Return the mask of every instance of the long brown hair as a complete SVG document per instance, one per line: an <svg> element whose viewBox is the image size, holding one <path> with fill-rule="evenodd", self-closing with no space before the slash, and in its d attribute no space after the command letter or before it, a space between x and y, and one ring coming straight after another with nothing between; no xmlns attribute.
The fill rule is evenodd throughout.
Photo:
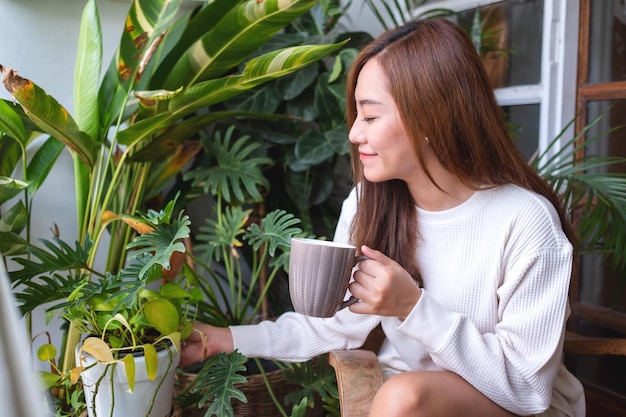
<svg viewBox="0 0 626 417"><path fill-rule="evenodd" d="M514 184L544 196L557 208L563 229L570 241L574 244L574 235L557 193L529 166L513 143L506 128L503 112L496 101L478 53L464 29L444 18L413 21L384 33L360 52L352 66L347 83L347 122L350 127L356 119L355 88L360 71L368 60L375 57L388 79L388 85L405 129L412 140L415 153L430 180L437 185L424 163L420 148L427 136L431 148L442 165L461 180L466 186ZM371 183L364 178L362 165L359 160L357 145L351 144L352 166L355 184L360 184L359 205L352 227L352 240L358 246L365 244L381 251L402 265L421 284L419 268L415 254L417 243L417 215L412 197L405 183L399 180Z"/></svg>

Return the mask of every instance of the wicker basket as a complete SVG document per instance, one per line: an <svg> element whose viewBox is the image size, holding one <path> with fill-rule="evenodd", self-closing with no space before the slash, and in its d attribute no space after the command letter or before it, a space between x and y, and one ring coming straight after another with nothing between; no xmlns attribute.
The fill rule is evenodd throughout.
<svg viewBox="0 0 626 417"><path fill-rule="evenodd" d="M236 387L240 389L245 395L247 399L247 403L243 403L237 400L233 400L232 404L235 416L242 417L280 417L281 415L268 392L267 387L263 378L260 374L246 376L248 382L244 384L236 384ZM265 373L276 399L279 401L287 413L290 414L290 408L283 405L285 396L291 392L301 388L284 379L284 374L282 370L275 370ZM194 380L196 374L184 373L178 374L177 392L180 392ZM203 417L209 405L205 404L203 408L199 409L193 405L183 410L184 417ZM321 400L319 398L315 404L315 408L307 410L306 417L324 417L324 411Z"/></svg>

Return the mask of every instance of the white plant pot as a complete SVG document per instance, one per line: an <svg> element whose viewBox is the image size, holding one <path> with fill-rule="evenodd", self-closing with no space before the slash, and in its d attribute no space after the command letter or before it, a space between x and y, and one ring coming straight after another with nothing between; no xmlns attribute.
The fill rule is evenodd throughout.
<svg viewBox="0 0 626 417"><path fill-rule="evenodd" d="M155 381L148 379L144 356L135 356L135 384L133 393L129 393L129 387L123 364L118 362L114 367L103 364L98 364L82 372L81 376L89 417L169 417L172 411L173 391L175 379L175 370L180 360L180 355L173 347L169 347L172 357L170 364L168 349L163 349L158 352L158 369ZM84 352L80 352L80 343L76 350L76 362L86 367L94 363L95 359L90 355ZM111 373L112 369L114 374L112 383Z"/></svg>

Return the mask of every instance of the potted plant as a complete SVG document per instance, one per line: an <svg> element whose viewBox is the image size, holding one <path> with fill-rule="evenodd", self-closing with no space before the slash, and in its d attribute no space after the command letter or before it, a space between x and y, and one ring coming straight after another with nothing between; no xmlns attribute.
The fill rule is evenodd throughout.
<svg viewBox="0 0 626 417"><path fill-rule="evenodd" d="M90 270L91 279L87 280L81 265L86 260L84 247L71 248L58 239L43 242L48 251L30 248L31 259L17 258L16 262L23 267L14 274L15 283L25 287L18 295L26 312L38 305L42 293L58 293L64 295L63 301L49 307L48 311L57 312L74 324L80 333L88 336L77 345L75 350L77 366L65 374L57 369L44 375L48 388L66 386L70 387L81 378L85 394L86 408L90 417L135 415L156 416L172 408L174 373L179 360L180 341L189 335L192 325L188 311L201 299L201 293L185 280L175 280L181 267L180 259L186 249L182 241L189 236L189 218L182 213L173 218L174 200L161 211L151 211L138 217L118 216L109 212L103 213L108 221L124 221L141 233L129 243L128 249L132 251L129 264L115 274ZM46 344L39 348L39 358L52 361L56 355L54 345ZM53 265L43 283L35 283L29 277L39 274L46 263ZM76 261L76 265L63 261L69 257ZM50 254L57 257L55 261L50 260Z"/></svg>

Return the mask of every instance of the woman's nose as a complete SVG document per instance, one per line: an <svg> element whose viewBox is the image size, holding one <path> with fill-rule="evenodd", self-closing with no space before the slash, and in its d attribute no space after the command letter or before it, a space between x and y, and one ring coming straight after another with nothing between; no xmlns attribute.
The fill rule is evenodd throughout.
<svg viewBox="0 0 626 417"><path fill-rule="evenodd" d="M358 120L355 120L355 121L351 127L349 133L348 138L349 136L349 141L354 144L361 143L365 142L365 135L362 129L359 128L358 124Z"/></svg>

